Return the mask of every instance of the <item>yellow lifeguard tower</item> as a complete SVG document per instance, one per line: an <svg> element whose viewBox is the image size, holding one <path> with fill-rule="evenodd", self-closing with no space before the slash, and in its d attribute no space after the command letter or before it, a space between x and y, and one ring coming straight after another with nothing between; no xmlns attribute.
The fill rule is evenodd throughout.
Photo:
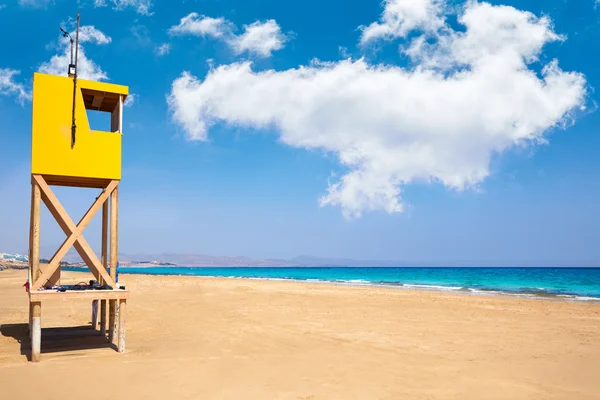
<svg viewBox="0 0 600 400"><path fill-rule="evenodd" d="M109 302L108 340L112 343L114 335L118 333L118 352L125 351L125 313L128 291L116 284L116 270L118 259L118 189L121 176L121 154L123 103L128 94L128 87L112 84L77 79L76 65L69 65L69 77L34 73L33 82L32 143L31 181L32 187L30 227L29 273L29 324L32 348L31 361L39 362L41 349L41 305L45 300L60 298L67 300L84 299L100 302L100 332L106 336L106 303ZM52 185L103 189L99 196L76 225L50 189ZM98 285L68 289L57 284L60 280L60 262L73 245L96 278ZM66 235L66 239L52 257L47 265L40 265L40 212L42 200ZM102 209L102 249L101 260L97 257L81 233L101 207ZM110 131L90 130L87 114L87 109L111 113ZM92 324L95 330L98 322L93 317Z"/></svg>

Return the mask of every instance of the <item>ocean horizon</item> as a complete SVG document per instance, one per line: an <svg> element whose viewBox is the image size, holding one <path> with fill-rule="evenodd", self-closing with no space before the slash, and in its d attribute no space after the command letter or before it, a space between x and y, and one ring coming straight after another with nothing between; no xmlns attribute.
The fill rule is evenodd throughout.
<svg viewBox="0 0 600 400"><path fill-rule="evenodd" d="M118 269L119 274L169 275L272 280L286 280L354 285L362 285L396 287L406 289L458 292L486 295L502 295L582 301L600 301L600 268L568 267L197 267L173 266L165 267L155 266L147 267L125 266ZM88 271L87 268L68 267L63 269L75 271Z"/></svg>

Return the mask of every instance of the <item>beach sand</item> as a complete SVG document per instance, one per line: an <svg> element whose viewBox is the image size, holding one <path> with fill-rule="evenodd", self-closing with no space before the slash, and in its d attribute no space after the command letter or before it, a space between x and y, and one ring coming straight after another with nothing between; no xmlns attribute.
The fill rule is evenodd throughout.
<svg viewBox="0 0 600 400"><path fill-rule="evenodd" d="M1 271L0 276L0 398L5 399L371 399L600 399L600 304L521 299L367 287L356 287L276 281L123 275L119 279L132 291L128 306L127 352L120 355L88 328L72 330L72 336L60 336L61 331L45 329L42 334L42 361L38 364L28 363L27 298L23 286L28 271ZM42 328L85 326L91 322L91 303L58 301L42 305ZM89 278L87 274L66 272L63 281L78 282Z"/></svg>

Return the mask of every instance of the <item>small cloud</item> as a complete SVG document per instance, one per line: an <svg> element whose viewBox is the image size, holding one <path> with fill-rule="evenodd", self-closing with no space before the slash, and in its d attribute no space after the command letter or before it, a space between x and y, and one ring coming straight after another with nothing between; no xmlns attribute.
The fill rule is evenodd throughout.
<svg viewBox="0 0 600 400"><path fill-rule="evenodd" d="M90 25L86 25L79 28L79 43L87 42L99 44L108 44L112 42L112 39L106 35L101 31Z"/></svg>
<svg viewBox="0 0 600 400"><path fill-rule="evenodd" d="M162 56L166 55L170 52L171 48L171 45L168 43L164 43L159 46L156 47L155 52L158 56Z"/></svg>
<svg viewBox="0 0 600 400"><path fill-rule="evenodd" d="M46 8L50 5L54 3L54 1L52 0L19 0L18 2L20 6L24 7L33 8Z"/></svg>
<svg viewBox="0 0 600 400"><path fill-rule="evenodd" d="M219 38L230 33L232 27L231 23L223 18L212 18L193 12L181 19L179 24L171 27L168 32L173 36L182 36L187 35L200 36L204 37L207 36Z"/></svg>
<svg viewBox="0 0 600 400"><path fill-rule="evenodd" d="M20 74L20 71L15 70L11 69L4 69L0 68L0 95L5 95L9 96L13 95L17 97L18 101L22 104L27 100L31 100L31 92L25 89L25 86L21 83L17 83L14 79L15 76Z"/></svg>
<svg viewBox="0 0 600 400"><path fill-rule="evenodd" d="M271 19L264 22L257 21L248 25L244 25L244 33L237 35L234 33L235 25L231 22L222 17L218 18L209 17L193 12L181 19L178 25L172 26L169 30L170 36L189 36L210 37L222 40L237 54L241 54L246 52L254 54L260 57L267 57L271 56L273 51L282 49L289 38L282 32L280 27L275 20Z"/></svg>
<svg viewBox="0 0 600 400"><path fill-rule="evenodd" d="M444 26L445 21L442 12L444 8L444 0L415 0L411 1L395 0L385 0L384 9L379 22L374 22L367 26L360 26L359 28L362 32L360 40L360 45L365 45L370 42L380 39L388 40L400 37L404 37L410 32L414 30L419 29L425 32L435 32Z"/></svg>
<svg viewBox="0 0 600 400"><path fill-rule="evenodd" d="M228 40L230 47L238 54L246 52L255 54L262 57L270 57L273 51L279 50L283 48L285 43L288 39L281 31L280 27L275 20L272 19L265 22L261 22L257 21L249 25L244 26L244 33L240 35L235 35Z"/></svg>
<svg viewBox="0 0 600 400"><path fill-rule="evenodd" d="M154 13L149 11L152 5L152 0L109 0L109 2L113 4L113 10L122 10L126 8L133 8L138 14L149 16ZM106 0L94 0L94 7L104 7L108 5ZM23 0L26 1L34 1L32 0Z"/></svg>
<svg viewBox="0 0 600 400"><path fill-rule="evenodd" d="M130 107L134 104L135 100L138 96L139 95L133 94L129 94L126 99L123 105L125 106L123 107Z"/></svg>
<svg viewBox="0 0 600 400"><path fill-rule="evenodd" d="M93 26L81 26L79 33L78 64L78 78L99 81L108 79L107 74L93 61L86 56L83 45L85 43L93 43L103 45L111 43L112 39ZM58 44L58 54L53 55L50 60L41 64L39 68L40 72L55 75L67 75L69 62L71 58L70 43L68 38L64 38L61 34ZM75 36L72 31L72 36Z"/></svg>
<svg viewBox="0 0 600 400"><path fill-rule="evenodd" d="M153 42L150 37L150 33L147 27L143 25L135 25L130 28L130 30L138 45L145 47L149 47L153 46Z"/></svg>
<svg viewBox="0 0 600 400"><path fill-rule="evenodd" d="M347 48L343 46L338 46L338 50L342 58L346 59L351 58L351 57L350 53L349 53Z"/></svg>

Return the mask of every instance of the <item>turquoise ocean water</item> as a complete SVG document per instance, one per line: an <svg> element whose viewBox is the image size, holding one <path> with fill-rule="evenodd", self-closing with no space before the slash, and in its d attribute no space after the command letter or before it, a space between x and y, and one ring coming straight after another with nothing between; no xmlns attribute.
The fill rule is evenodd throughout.
<svg viewBox="0 0 600 400"><path fill-rule="evenodd" d="M480 294L501 294L531 297L544 297L570 300L593 301L600 301L600 268L498 268L416 267L412 268L340 267L154 267L131 267L119 267L119 274L175 275L215 277L291 280L359 285L376 285L395 286L408 289L423 289L464 292ZM88 270L76 268L70 270Z"/></svg>

